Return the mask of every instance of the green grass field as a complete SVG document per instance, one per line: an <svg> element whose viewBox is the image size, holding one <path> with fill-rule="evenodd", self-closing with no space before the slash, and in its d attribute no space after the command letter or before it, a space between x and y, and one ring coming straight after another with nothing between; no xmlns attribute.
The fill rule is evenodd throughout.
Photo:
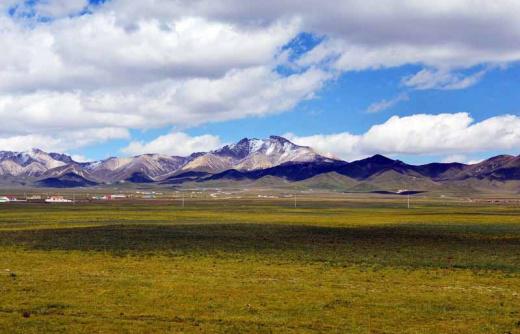
<svg viewBox="0 0 520 334"><path fill-rule="evenodd" d="M0 206L0 333L160 333L165 332L208 333L520 333L520 206L417 202L408 210L402 202L355 199L329 199L318 198L299 201L297 209L290 200L224 200L188 201L183 209L178 202L116 203L70 205L10 204Z"/></svg>

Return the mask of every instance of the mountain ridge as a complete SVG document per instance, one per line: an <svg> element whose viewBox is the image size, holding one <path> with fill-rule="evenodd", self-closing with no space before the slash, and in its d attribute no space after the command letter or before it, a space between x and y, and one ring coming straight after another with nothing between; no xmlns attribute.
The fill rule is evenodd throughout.
<svg viewBox="0 0 520 334"><path fill-rule="evenodd" d="M376 189L402 186L434 188L445 185L481 185L520 181L520 156L499 155L475 164L451 163L441 163L437 162L420 165L413 165L378 154L367 158L349 162L337 159L332 159L318 153L310 147L297 145L285 138L278 136L271 136L265 139L244 138L235 143L226 145L210 152L197 152L185 157L151 153L128 157L111 157L100 161L84 162L74 161L69 155L58 153L48 153L38 149L22 152L0 151L0 185L4 183L9 185L59 187L86 187L107 185L121 183L137 183L155 184L163 186L178 186L186 183L201 184L208 182L232 182L280 179L290 183L310 180L307 184L326 184L329 188L334 179L345 185L352 184L364 189ZM517 187L509 185L508 189Z"/></svg>

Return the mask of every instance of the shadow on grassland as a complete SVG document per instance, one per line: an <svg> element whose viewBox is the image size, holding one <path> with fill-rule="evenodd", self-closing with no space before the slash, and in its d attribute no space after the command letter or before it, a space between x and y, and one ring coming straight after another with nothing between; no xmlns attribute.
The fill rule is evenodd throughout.
<svg viewBox="0 0 520 334"><path fill-rule="evenodd" d="M156 255L196 257L209 256L241 261L265 261L273 263L302 262L342 266L353 265L410 267L463 268L478 270L501 270L511 272L520 272L520 227L513 225L398 225L370 227L342 228L289 225L241 224L216 224L200 225L115 225L98 227L0 232L0 247L22 247L29 250L54 250L106 252L116 256L151 256Z"/></svg>

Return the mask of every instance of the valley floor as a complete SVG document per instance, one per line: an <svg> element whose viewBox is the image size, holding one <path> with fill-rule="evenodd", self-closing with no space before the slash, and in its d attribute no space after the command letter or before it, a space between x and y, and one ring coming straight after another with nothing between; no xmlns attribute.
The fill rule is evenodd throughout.
<svg viewBox="0 0 520 334"><path fill-rule="evenodd" d="M15 204L0 206L0 333L209 333L520 333L520 205L417 201L407 210L402 201L318 197L300 199L295 208L291 199L248 200L244 199L188 201L183 209L178 202L143 203L119 202L74 205Z"/></svg>

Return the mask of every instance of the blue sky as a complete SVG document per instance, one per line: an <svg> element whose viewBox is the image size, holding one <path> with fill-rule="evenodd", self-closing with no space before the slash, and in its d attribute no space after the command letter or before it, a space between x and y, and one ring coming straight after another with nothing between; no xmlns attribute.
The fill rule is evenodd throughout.
<svg viewBox="0 0 520 334"><path fill-rule="evenodd" d="M206 151L245 137L265 138L271 135L285 135L296 143L311 146L320 152L348 160L352 160L379 153L414 163L449 161L473 162L498 154L519 154L520 140L519 96L518 92L520 49L514 42L520 38L518 5L511 3L498 7L483 1L479 2L480 10L464 12L465 0L418 5L411 1L390 1L386 4L348 1L335 7L312 1L289 1L284 5L269 1L238 7L233 0L193 3L187 2L114 0L110 1L74 0L20 1L10 0L1 6L0 38L10 52L0 59L0 113L7 120L0 134L0 150L23 150L35 147L72 154L79 159L102 159L110 156L155 153L185 155L193 151Z"/></svg>
<svg viewBox="0 0 520 334"><path fill-rule="evenodd" d="M343 74L337 79L332 81L317 93L315 98L301 103L287 112L269 116L214 123L183 130L193 136L203 135L207 133L218 134L224 142L233 142L245 137L265 138L273 134L297 133L302 136L308 136L318 133L335 133L347 131L356 134L363 134L374 124L384 123L392 115L409 116L419 113L433 114L467 112L478 122L497 115L506 114L518 115L520 96L518 92L520 76L520 68L514 64L507 68L490 70L481 81L470 87L458 90L410 90L402 85L401 78L411 75L418 70L418 66L404 66L392 69L363 71ZM399 102L389 108L376 113L367 112L368 107L373 103L383 100L388 100L404 93L410 96L408 100ZM505 149L466 153L466 158L470 160L484 159L496 154L520 154L520 147L509 150ZM395 157L414 163L424 163L443 160L443 154L408 155L402 154ZM137 140L148 141L170 132L171 128L137 131L132 136ZM93 156L102 156L107 147L93 147L89 153ZM114 141L111 151L120 150L128 144L124 141Z"/></svg>

